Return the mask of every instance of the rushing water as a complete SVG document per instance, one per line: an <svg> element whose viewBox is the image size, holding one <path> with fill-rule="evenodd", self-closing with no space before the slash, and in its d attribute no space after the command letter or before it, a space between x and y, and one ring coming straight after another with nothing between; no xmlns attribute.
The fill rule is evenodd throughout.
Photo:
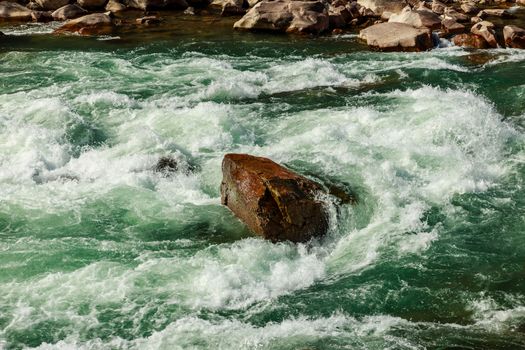
<svg viewBox="0 0 525 350"><path fill-rule="evenodd" d="M449 48L420 53L370 53L352 35L312 38L232 33L229 23L204 28L188 20L173 30L99 38L59 37L47 34L54 25L3 28L11 36L0 39L0 348L87 349L514 349L525 347L525 51L500 49L480 52ZM255 237L220 203L221 159L229 151L267 156L317 180L345 185L358 195L358 204L333 208L331 233L324 239L306 244L274 244ZM167 176L153 171L158 158L169 154L194 171Z"/></svg>

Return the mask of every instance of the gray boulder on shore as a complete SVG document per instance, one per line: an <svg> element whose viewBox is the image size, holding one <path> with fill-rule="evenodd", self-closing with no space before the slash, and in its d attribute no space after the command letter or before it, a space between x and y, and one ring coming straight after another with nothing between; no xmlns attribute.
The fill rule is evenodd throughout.
<svg viewBox="0 0 525 350"><path fill-rule="evenodd" d="M279 0L271 1L265 0L258 3L246 13L246 15L234 24L234 28L239 29L271 31L293 33L291 32L319 34L329 29L329 18L327 9L324 3L316 0L312 1L307 1L297 0L293 1L287 0Z"/></svg>
<svg viewBox="0 0 525 350"><path fill-rule="evenodd" d="M380 23L364 29L360 31L359 38L366 41L367 45L373 48L385 51L423 51L431 49L434 45L432 39L430 30L426 28L416 28L407 24L395 22L390 22L386 23Z"/></svg>

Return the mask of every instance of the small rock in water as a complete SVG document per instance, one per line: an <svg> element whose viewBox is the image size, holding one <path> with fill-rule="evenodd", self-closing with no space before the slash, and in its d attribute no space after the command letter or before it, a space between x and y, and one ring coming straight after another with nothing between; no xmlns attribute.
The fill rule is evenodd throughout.
<svg viewBox="0 0 525 350"><path fill-rule="evenodd" d="M170 156L162 156L158 161L155 167L155 171L161 173L166 173L164 174L177 172L179 169L179 165L178 161L174 158Z"/></svg>
<svg viewBox="0 0 525 350"><path fill-rule="evenodd" d="M315 182L293 172L267 158L260 157L244 154L226 154L223 160L222 166L223 178L221 186L221 201L255 233L274 242L288 240L294 242L304 242L316 236L322 236L327 232L329 225L325 204L317 198L322 191L322 187Z"/></svg>

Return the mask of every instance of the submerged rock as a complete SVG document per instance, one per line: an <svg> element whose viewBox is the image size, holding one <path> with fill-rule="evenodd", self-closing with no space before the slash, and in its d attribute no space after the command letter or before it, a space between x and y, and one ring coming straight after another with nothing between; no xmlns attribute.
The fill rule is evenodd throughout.
<svg viewBox="0 0 525 350"><path fill-rule="evenodd" d="M504 39L506 47L515 48L525 49L525 29L518 27L514 25L508 25L503 28Z"/></svg>
<svg viewBox="0 0 525 350"><path fill-rule="evenodd" d="M234 28L241 29L284 32L294 32L318 34L327 30L329 26L329 20L327 8L323 2L315 0L313 1L305 1L299 0L295 1L287 0L279 0L271 1L265 0L258 3L246 13L246 15L234 24Z"/></svg>
<svg viewBox="0 0 525 350"><path fill-rule="evenodd" d="M58 9L52 13L52 16L54 20L63 21L65 20L77 18L83 16L87 14L87 11L75 4L68 4Z"/></svg>
<svg viewBox="0 0 525 350"><path fill-rule="evenodd" d="M221 201L255 233L274 242L288 240L294 242L304 242L315 236L320 236L326 233L329 225L325 204L316 197L323 190L319 184L289 170L267 158L257 157L245 154L227 154L223 160L222 166L223 178L221 186Z"/></svg>
<svg viewBox="0 0 525 350"><path fill-rule="evenodd" d="M109 15L102 13L94 13L96 14L91 14L75 19L73 19L67 22L62 26L55 30L55 33L64 33L68 32L77 33L83 35L97 35L110 34L113 29L113 23L112 19Z"/></svg>
<svg viewBox="0 0 525 350"><path fill-rule="evenodd" d="M385 51L422 51L430 49L433 47L433 43L430 30L425 28L416 28L408 24L393 22L387 22L374 25L360 31L359 38L365 40L370 47Z"/></svg>
<svg viewBox="0 0 525 350"><path fill-rule="evenodd" d="M8 1L0 1L0 20L19 21L28 21L32 20L31 10L17 3Z"/></svg>

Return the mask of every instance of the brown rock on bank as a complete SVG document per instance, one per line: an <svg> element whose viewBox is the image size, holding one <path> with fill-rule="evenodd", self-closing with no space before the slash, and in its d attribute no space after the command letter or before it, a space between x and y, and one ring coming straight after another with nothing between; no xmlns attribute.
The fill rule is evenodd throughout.
<svg viewBox="0 0 525 350"><path fill-rule="evenodd" d="M55 33L64 33L68 32L77 33L83 35L97 35L110 34L113 29L113 23L112 19L109 15L102 13L94 13L76 19L70 20L62 26L55 30Z"/></svg>
<svg viewBox="0 0 525 350"><path fill-rule="evenodd" d="M221 201L255 233L274 242L288 240L294 242L304 242L315 236L320 236L326 233L328 229L328 217L324 204L315 197L322 190L320 185L287 169L267 158L258 157L245 154L226 154L222 164L223 178L221 186Z"/></svg>
<svg viewBox="0 0 525 350"><path fill-rule="evenodd" d="M60 21L77 18L83 16L87 14L87 11L75 4L68 4L58 9L52 13L53 20L54 19Z"/></svg>
<svg viewBox="0 0 525 350"><path fill-rule="evenodd" d="M503 28L503 33L506 47L515 48L525 49L525 29L512 25L508 25Z"/></svg>
<svg viewBox="0 0 525 350"><path fill-rule="evenodd" d="M13 21L30 21L32 18L31 13L32 11L25 7L14 2L6 1L0 1L0 21L4 20Z"/></svg>
<svg viewBox="0 0 525 350"><path fill-rule="evenodd" d="M247 14L234 24L234 28L239 29L258 30L262 31L291 32L319 34L329 29L329 18L327 9L323 1L281 0L272 1L264 0L257 4L246 13Z"/></svg>
<svg viewBox="0 0 525 350"><path fill-rule="evenodd" d="M482 49L489 48L489 45L486 40L482 37L475 34L469 33L467 34L460 34L453 37L452 41L454 45L467 48L471 48Z"/></svg>
<svg viewBox="0 0 525 350"><path fill-rule="evenodd" d="M433 43L430 30L425 28L416 28L407 24L394 22L389 22L387 23L380 23L367 28L360 31L359 38L365 40L370 47L385 51L424 51L433 48Z"/></svg>

